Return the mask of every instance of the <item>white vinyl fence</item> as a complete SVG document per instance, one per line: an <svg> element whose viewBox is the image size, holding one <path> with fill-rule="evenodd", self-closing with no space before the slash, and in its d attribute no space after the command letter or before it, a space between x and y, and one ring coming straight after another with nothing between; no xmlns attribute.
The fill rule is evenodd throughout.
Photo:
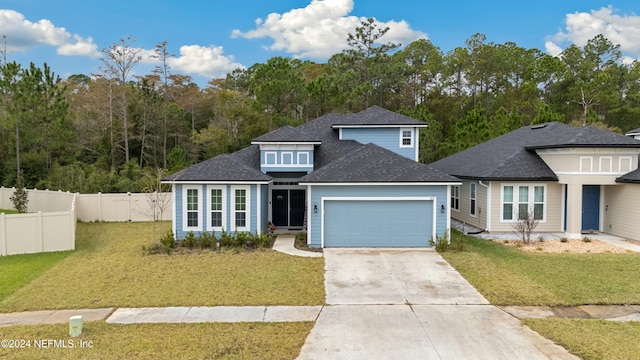
<svg viewBox="0 0 640 360"><path fill-rule="evenodd" d="M29 194L28 214L0 214L0 256L17 254L69 250L75 249L75 237L76 221L97 221L120 222L166 220L171 217L172 198L171 193L158 193L136 194L132 193L118 194L76 194L67 192L43 190L27 190ZM14 209L13 204L10 199L16 189L0 187L0 209Z"/></svg>

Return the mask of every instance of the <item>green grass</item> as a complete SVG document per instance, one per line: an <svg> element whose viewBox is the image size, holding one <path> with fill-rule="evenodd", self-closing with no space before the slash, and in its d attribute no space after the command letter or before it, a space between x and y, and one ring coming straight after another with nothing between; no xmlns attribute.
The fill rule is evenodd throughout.
<svg viewBox="0 0 640 360"><path fill-rule="evenodd" d="M65 252L54 252L34 254L29 254L15 255L0 257L0 267L2 275L0 278L0 302L13 293L33 280L72 253L67 251Z"/></svg>
<svg viewBox="0 0 640 360"><path fill-rule="evenodd" d="M619 322L600 320L570 319L524 319L523 323L547 338L565 347L572 353L584 360L617 360L621 359L630 360L640 360L640 322Z"/></svg>
<svg viewBox="0 0 640 360"><path fill-rule="evenodd" d="M108 324L101 322L84 323L84 332L77 338L69 338L67 324L49 325L0 327L0 339L15 339L32 340L32 347L25 349L0 349L0 359L160 359L295 359L312 327L313 322L281 323L210 323L188 324L138 324L130 325ZM47 348L37 349L33 347L33 339L45 339L71 341L75 348ZM86 343L91 342L93 348L80 348L80 340Z"/></svg>
<svg viewBox="0 0 640 360"><path fill-rule="evenodd" d="M633 253L621 254L552 254L530 253L507 247L495 242L468 237L464 237L465 251L459 252L446 251L440 254L493 304L500 305L562 305L566 306L588 304L640 304L640 282L637 277L640 272L640 254ZM453 236L463 236L456 232Z"/></svg>
<svg viewBox="0 0 640 360"><path fill-rule="evenodd" d="M17 210L11 209L0 209L0 213L11 214L18 214L19 212Z"/></svg>
<svg viewBox="0 0 640 360"><path fill-rule="evenodd" d="M227 252L221 254L211 251L195 251L181 255L145 255L140 246L152 244L152 223L78 223L75 251L44 273L7 297L0 304L0 311L6 312L32 310L76 308L179 306L312 305L324 304L324 262L322 258L303 258L291 256L270 250L236 253ZM163 223L156 230L157 235L169 230L169 223Z"/></svg>

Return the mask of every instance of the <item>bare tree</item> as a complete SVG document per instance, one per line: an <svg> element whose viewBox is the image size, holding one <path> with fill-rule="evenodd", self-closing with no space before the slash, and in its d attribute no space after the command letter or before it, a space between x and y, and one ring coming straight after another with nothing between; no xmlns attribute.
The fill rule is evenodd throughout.
<svg viewBox="0 0 640 360"><path fill-rule="evenodd" d="M114 78L119 86L120 94L119 95L121 113L123 125L123 150L125 154L125 162L129 162L129 127L127 105L127 99L126 82L134 66L141 61L140 48L134 48L135 39L130 36L126 36L110 46L102 50L102 56L101 60L104 66L101 70L108 78Z"/></svg>
<svg viewBox="0 0 640 360"><path fill-rule="evenodd" d="M162 179L165 175L167 171L157 168L145 172L145 186L143 190L147 195L146 199L148 207L147 215L153 220L153 239L155 242L156 236L156 222L163 220L164 213L168 210L171 205L171 200L170 185L162 183Z"/></svg>
<svg viewBox="0 0 640 360"><path fill-rule="evenodd" d="M534 211L527 210L523 213L516 214L518 220L516 222L512 227L513 231L521 238L524 244L529 244L530 242L531 234L537 226L539 222L535 217Z"/></svg>

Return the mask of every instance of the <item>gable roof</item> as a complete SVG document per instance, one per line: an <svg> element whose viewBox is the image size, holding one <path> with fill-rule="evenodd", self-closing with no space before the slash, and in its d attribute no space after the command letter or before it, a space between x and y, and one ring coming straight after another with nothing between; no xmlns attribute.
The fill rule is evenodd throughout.
<svg viewBox="0 0 640 360"><path fill-rule="evenodd" d="M369 127L400 126L423 127L427 127L426 123L398 113L387 110L378 106L372 106L353 115L344 117L339 123L333 124L333 128L350 127Z"/></svg>
<svg viewBox="0 0 640 360"><path fill-rule="evenodd" d="M633 183L640 184L640 168L637 169L622 176L616 179L616 182L621 183Z"/></svg>
<svg viewBox="0 0 640 360"><path fill-rule="evenodd" d="M640 134L640 128L638 128L627 132L625 135L629 136L633 135L637 135Z"/></svg>
<svg viewBox="0 0 640 360"><path fill-rule="evenodd" d="M320 144L320 138L316 135L311 135L298 128L294 128L288 125L287 125L280 128L258 137L252 140L252 144L265 143L305 143Z"/></svg>
<svg viewBox="0 0 640 360"><path fill-rule="evenodd" d="M579 128L557 122L523 127L440 160L432 163L433 167L460 178L487 180L518 180L541 181L558 181L557 176L536 153L534 149L578 147L625 147L640 148L640 141L604 130L587 126Z"/></svg>
<svg viewBox="0 0 640 360"><path fill-rule="evenodd" d="M242 152L239 156L235 154L223 154L199 163L169 176L163 179L163 181L172 182L188 182L227 181L232 182L236 181L247 182L268 182L272 180L272 177L263 173L259 169L259 163L257 169L242 159ZM255 156L259 159L259 154Z"/></svg>
<svg viewBox="0 0 640 360"><path fill-rule="evenodd" d="M384 183L391 182L395 183L436 182L444 182L448 183L460 181L454 177L407 158L374 144L370 143L359 147L327 165L299 179L299 183Z"/></svg>

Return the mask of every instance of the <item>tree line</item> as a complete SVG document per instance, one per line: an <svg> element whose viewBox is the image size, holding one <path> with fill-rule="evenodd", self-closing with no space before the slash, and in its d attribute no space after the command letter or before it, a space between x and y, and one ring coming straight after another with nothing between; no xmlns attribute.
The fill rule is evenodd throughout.
<svg viewBox="0 0 640 360"><path fill-rule="evenodd" d="M41 68L32 63L27 67L7 60L5 50L0 70L0 185L13 186L21 168L26 186L82 192L144 191L145 179L162 169L172 172L216 155L236 151L250 144L251 139L284 125L296 126L331 112L357 112L375 104L427 122L430 126L421 133L420 160L428 163L525 125L556 121L582 126L588 124L622 132L640 127L640 63L625 63L619 46L598 34L584 46L570 45L558 56L551 56L537 49L527 49L510 42L499 44L488 42L484 34L474 34L461 46L445 53L428 39L417 40L402 48L399 44L381 42L389 28L380 28L373 19L367 19L348 36L348 49L333 55L325 64L278 56L244 69L237 69L223 78L211 80L205 88L200 88L189 76L173 73L169 65L171 56L164 41L155 47L157 65L151 74L132 77L132 71L141 60L134 38L125 37L102 50L101 65L96 73L72 75L64 81L46 65Z"/></svg>

